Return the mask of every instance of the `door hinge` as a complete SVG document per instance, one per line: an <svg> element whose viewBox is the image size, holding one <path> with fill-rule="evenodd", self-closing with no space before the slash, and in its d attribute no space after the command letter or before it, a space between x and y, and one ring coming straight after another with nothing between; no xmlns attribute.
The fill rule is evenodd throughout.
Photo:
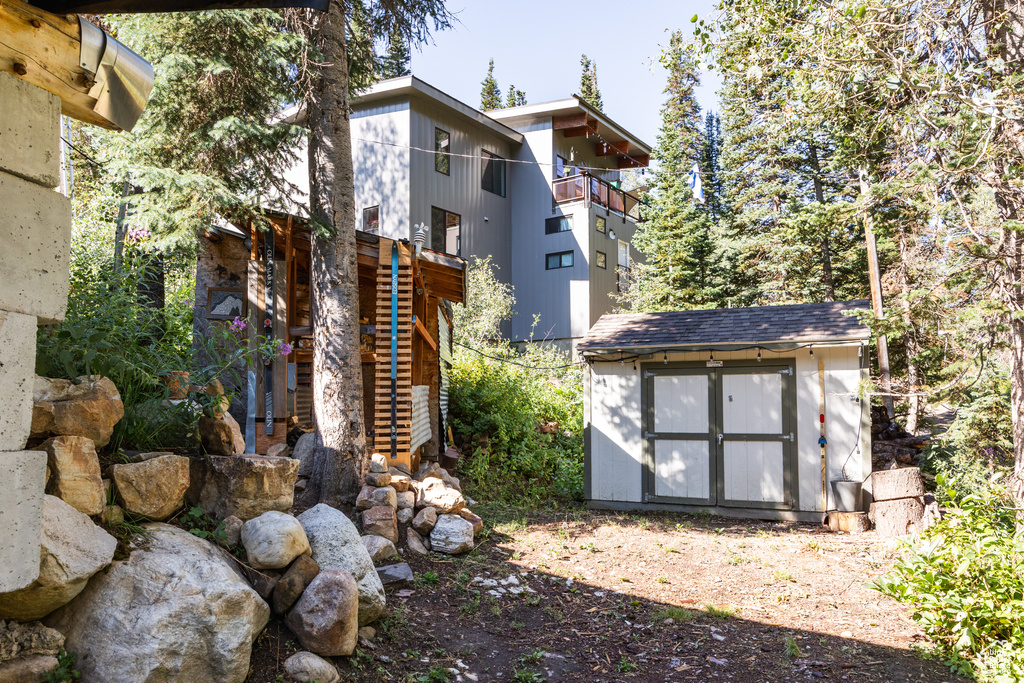
<svg viewBox="0 0 1024 683"><path fill-rule="evenodd" d="M655 376L656 373L649 371L645 371L643 376L645 377L643 378L649 378Z"/></svg>
<svg viewBox="0 0 1024 683"><path fill-rule="evenodd" d="M645 503L649 503L651 499L651 494L649 493L644 493L643 496L643 502Z"/></svg>
<svg viewBox="0 0 1024 683"><path fill-rule="evenodd" d="M783 369L778 371L780 375L781 374L792 376L793 375L793 371L791 367L787 367Z"/></svg>
<svg viewBox="0 0 1024 683"><path fill-rule="evenodd" d="M794 435L791 431L791 433L782 435L781 439L790 441L794 441Z"/></svg>
<svg viewBox="0 0 1024 683"><path fill-rule="evenodd" d="M648 439L653 438L657 438L656 434L649 432L645 431L643 437L643 438Z"/></svg>

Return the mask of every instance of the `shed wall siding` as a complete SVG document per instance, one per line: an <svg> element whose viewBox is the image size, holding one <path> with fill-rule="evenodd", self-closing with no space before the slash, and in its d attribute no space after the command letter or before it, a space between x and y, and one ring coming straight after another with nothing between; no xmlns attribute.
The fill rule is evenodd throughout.
<svg viewBox="0 0 1024 683"><path fill-rule="evenodd" d="M642 499L642 473L640 378L639 371L634 372L631 364L607 363L595 363L591 368L591 403L589 413L592 417L591 434L591 480L592 498L599 500L639 503Z"/></svg>
<svg viewBox="0 0 1024 683"><path fill-rule="evenodd" d="M813 356L805 349L779 354L763 350L762 358L796 359L797 403L797 510L805 512L821 511L821 490L819 438L819 408L818 359L824 359L826 374L826 427L829 480L837 478L845 459L850 456L848 470L863 480L868 478L871 470L868 419L865 403L856 399L857 386L869 371L862 369L857 346L815 348ZM641 382L631 363L593 363L591 392L593 499L618 502L642 500L641 419ZM757 350L728 352L715 351L715 360L723 360L727 369L732 361L756 361ZM667 354L669 361L707 361L708 352ZM831 508L832 492L828 484L828 498Z"/></svg>

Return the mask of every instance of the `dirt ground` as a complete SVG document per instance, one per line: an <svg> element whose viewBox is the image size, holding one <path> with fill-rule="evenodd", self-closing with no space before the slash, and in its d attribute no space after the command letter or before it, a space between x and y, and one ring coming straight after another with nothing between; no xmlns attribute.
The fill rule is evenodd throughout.
<svg viewBox="0 0 1024 683"><path fill-rule="evenodd" d="M901 606L867 586L893 563L895 546L873 536L832 534L815 526L675 514L622 514L575 509L558 514L535 514L494 507L476 506L488 525L476 550L459 557L410 558L417 582L387 590L391 615L377 625L377 637L361 645L353 657L335 659L344 680L409 682L558 681L711 681L762 682L814 680L882 682L965 680L911 649L926 642ZM282 622L275 619L254 646L251 683L280 682L281 663L299 646Z"/></svg>

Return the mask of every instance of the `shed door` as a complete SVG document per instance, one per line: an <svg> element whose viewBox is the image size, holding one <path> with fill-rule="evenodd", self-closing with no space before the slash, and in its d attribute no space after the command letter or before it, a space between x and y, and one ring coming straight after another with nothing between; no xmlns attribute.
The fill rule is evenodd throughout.
<svg viewBox="0 0 1024 683"><path fill-rule="evenodd" d="M784 381L792 371L787 368L755 372L743 369L721 370L720 397L722 410L721 433L719 454L722 476L719 485L719 504L727 506L778 506L791 499L787 494L787 461L793 438L786 410Z"/></svg>
<svg viewBox="0 0 1024 683"><path fill-rule="evenodd" d="M676 367L671 366L644 371L646 409L644 430L647 470L645 485L646 500L701 505L773 508L790 507L794 500L795 462L794 425L795 385L791 366L734 367L717 369Z"/></svg>
<svg viewBox="0 0 1024 683"><path fill-rule="evenodd" d="M714 485L716 469L713 426L715 422L714 386L711 374L703 371L674 371L655 375L648 382L648 428L645 433L649 458L652 464L648 485L649 493L656 497L675 499L679 502L708 505L714 504L717 491Z"/></svg>

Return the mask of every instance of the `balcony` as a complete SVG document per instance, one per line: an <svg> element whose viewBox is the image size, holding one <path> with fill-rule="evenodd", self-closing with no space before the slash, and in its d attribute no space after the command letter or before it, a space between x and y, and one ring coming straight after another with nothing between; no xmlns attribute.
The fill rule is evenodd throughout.
<svg viewBox="0 0 1024 683"><path fill-rule="evenodd" d="M638 220L639 198L632 194L617 188L607 182L589 174L580 174L557 179L553 183L552 187L556 205L579 201L596 204L605 208L616 214Z"/></svg>

